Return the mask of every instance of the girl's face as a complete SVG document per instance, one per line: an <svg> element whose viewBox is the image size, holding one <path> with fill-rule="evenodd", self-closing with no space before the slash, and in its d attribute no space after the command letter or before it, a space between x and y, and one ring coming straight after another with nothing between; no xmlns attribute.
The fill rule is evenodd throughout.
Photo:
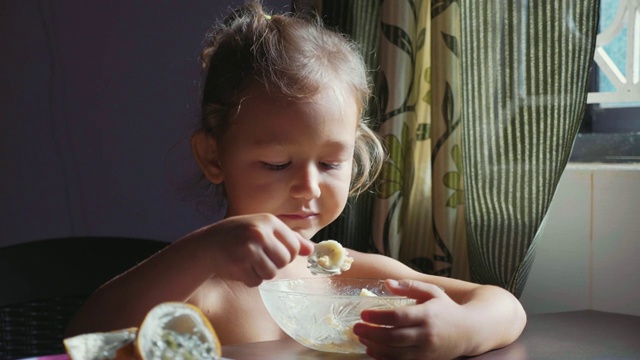
<svg viewBox="0 0 640 360"><path fill-rule="evenodd" d="M227 216L260 213L272 213L305 238L309 238L338 217L346 204L349 192L357 124L359 120L359 109L353 98L333 89L326 89L311 99L303 102L289 101L268 95L265 91L254 93L243 100L236 117L223 137L216 144L220 174L220 182L224 182L227 198Z"/></svg>

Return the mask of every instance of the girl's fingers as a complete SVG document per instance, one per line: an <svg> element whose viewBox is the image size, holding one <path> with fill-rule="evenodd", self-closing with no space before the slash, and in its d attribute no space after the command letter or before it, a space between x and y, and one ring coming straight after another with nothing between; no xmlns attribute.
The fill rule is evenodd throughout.
<svg viewBox="0 0 640 360"><path fill-rule="evenodd" d="M262 258L255 262L254 262L252 267L257 275L264 280L268 280L273 278L277 275L278 270L282 266L277 266L271 259Z"/></svg>
<svg viewBox="0 0 640 360"><path fill-rule="evenodd" d="M249 265L248 269L245 270L243 274L241 279L237 279L242 281L243 283L249 287L254 287L259 285L262 283L263 279L262 277L255 268L254 266L250 265Z"/></svg>
<svg viewBox="0 0 640 360"><path fill-rule="evenodd" d="M386 326L403 327L422 327L426 318L429 318L429 314L423 304L430 300L437 301L435 300L449 299L443 289L436 285L410 280L386 280L386 287L395 295L416 299L417 305L413 306L406 306L393 309L377 310L373 309L363 310L361 313L362 320L369 323Z"/></svg>
<svg viewBox="0 0 640 360"><path fill-rule="evenodd" d="M270 262L278 269L282 268L291 262L295 258L297 251L296 252L291 248L296 246L295 245L291 245L289 241L281 235L277 234L276 233L276 237L271 241L265 241L262 250L267 258L263 260Z"/></svg>
<svg viewBox="0 0 640 360"><path fill-rule="evenodd" d="M379 310L369 309L361 311L361 317L363 321L373 324L385 326L404 327L421 326L424 321L424 316L421 312L421 309L417 306L407 306L399 308Z"/></svg>
<svg viewBox="0 0 640 360"><path fill-rule="evenodd" d="M265 276L269 276L269 265L265 265L264 256L253 252L246 253L246 260L244 261L234 263L227 267L224 277L233 280L242 282L249 287L254 287L261 284Z"/></svg>
<svg viewBox="0 0 640 360"><path fill-rule="evenodd" d="M363 323L358 323L354 325L353 332L361 338L390 347L403 347L412 346L417 343L418 333L419 329L415 327L399 328L382 327Z"/></svg>
<svg viewBox="0 0 640 360"><path fill-rule="evenodd" d="M306 256L310 255L313 251L315 246L314 242L305 238L301 235L299 233L295 232L297 238L300 244L298 255L305 256Z"/></svg>
<svg viewBox="0 0 640 360"><path fill-rule="evenodd" d="M287 258L283 258L286 262L283 264L278 264L280 268L289 263L299 255L305 256L311 254L315 245L313 242L303 237L297 232L290 229L286 224L282 223L279 228L274 229L274 234L277 240L276 243L283 246L284 249L278 247L278 251L286 250L290 256ZM268 254L270 256L278 256L277 252L273 252ZM276 260L275 257L272 259Z"/></svg>
<svg viewBox="0 0 640 360"><path fill-rule="evenodd" d="M394 295L403 296L416 299L418 303L422 303L436 297L440 296L444 294L444 290L438 286L420 281L406 280L396 280L388 279L385 283L386 286Z"/></svg>
<svg viewBox="0 0 640 360"><path fill-rule="evenodd" d="M264 279L271 279L276 276L277 271L290 263L297 257L299 253L304 253L313 246L311 241L305 239L298 233L292 230L283 223L277 224L273 231L273 235L268 235L262 243L260 249L255 249L256 252L264 253L264 256L258 256L255 262L254 268L257 274Z"/></svg>

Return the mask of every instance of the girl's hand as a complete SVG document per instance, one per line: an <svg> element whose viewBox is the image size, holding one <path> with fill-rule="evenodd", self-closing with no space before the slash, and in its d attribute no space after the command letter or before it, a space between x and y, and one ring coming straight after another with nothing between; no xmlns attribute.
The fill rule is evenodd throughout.
<svg viewBox="0 0 640 360"><path fill-rule="evenodd" d="M417 281L407 280L387 280L386 285L392 293L416 299L417 305L388 310L364 310L361 314L362 320L366 322L355 324L353 331L367 348L367 354L376 359L450 359L462 355L465 342L463 307L456 303L438 286Z"/></svg>
<svg viewBox="0 0 640 360"><path fill-rule="evenodd" d="M257 214L251 215L231 217L223 220L205 229L204 240L215 246L211 252L212 256L213 272L219 277L243 282L250 287L259 285L263 280L271 279L275 277L278 270L287 265L295 259L297 255L308 255L312 252L314 244L291 229L277 217L271 214Z"/></svg>

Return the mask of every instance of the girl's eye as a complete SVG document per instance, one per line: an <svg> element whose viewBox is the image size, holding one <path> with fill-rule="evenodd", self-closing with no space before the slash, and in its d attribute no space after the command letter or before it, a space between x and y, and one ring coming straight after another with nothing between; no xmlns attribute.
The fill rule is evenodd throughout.
<svg viewBox="0 0 640 360"><path fill-rule="evenodd" d="M266 169L271 170L277 171L278 170L283 170L291 163L289 162L282 164L273 164L265 162L263 162L263 165Z"/></svg>
<svg viewBox="0 0 640 360"><path fill-rule="evenodd" d="M320 164L324 167L328 169L338 169L341 167L341 163L331 163L321 162Z"/></svg>

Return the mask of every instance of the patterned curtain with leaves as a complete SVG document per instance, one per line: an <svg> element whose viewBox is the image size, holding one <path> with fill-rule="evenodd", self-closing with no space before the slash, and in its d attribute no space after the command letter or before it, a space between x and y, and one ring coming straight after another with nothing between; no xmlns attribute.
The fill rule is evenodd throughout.
<svg viewBox="0 0 640 360"><path fill-rule="evenodd" d="M381 34L378 45L379 67L379 81L376 87L379 103L380 134L384 137L390 156L380 177L379 198L375 205L374 220L374 242L379 250L423 272L466 279L467 267L463 203L461 134L460 129L460 67L457 37L460 30L457 4L443 4L432 9L428 1L384 1L381 6L380 22Z"/></svg>
<svg viewBox="0 0 640 360"><path fill-rule="evenodd" d="M375 192L353 200L344 216L318 236L342 239L349 246L362 250L377 251L398 259L422 272L499 285L520 296L533 259L539 230L565 166L583 114L597 22L598 0L556 0L552 2L517 0L355 0L320 0L313 2L327 24L349 35L361 45L375 82L375 94L369 116L377 120L376 129L384 137L389 155Z"/></svg>
<svg viewBox="0 0 640 360"><path fill-rule="evenodd" d="M374 194L368 194L354 200L343 217L319 234L317 238L342 237L347 245L360 250L375 251L391 256L422 272L465 279L469 278L465 232L464 195L462 184L460 44L460 8L456 1L435 2L403 0L399 1L361 0L357 1L323 0L317 5L327 25L347 34L362 46L362 51L373 74L375 89L368 116L376 121L377 130L384 139L389 155Z"/></svg>

